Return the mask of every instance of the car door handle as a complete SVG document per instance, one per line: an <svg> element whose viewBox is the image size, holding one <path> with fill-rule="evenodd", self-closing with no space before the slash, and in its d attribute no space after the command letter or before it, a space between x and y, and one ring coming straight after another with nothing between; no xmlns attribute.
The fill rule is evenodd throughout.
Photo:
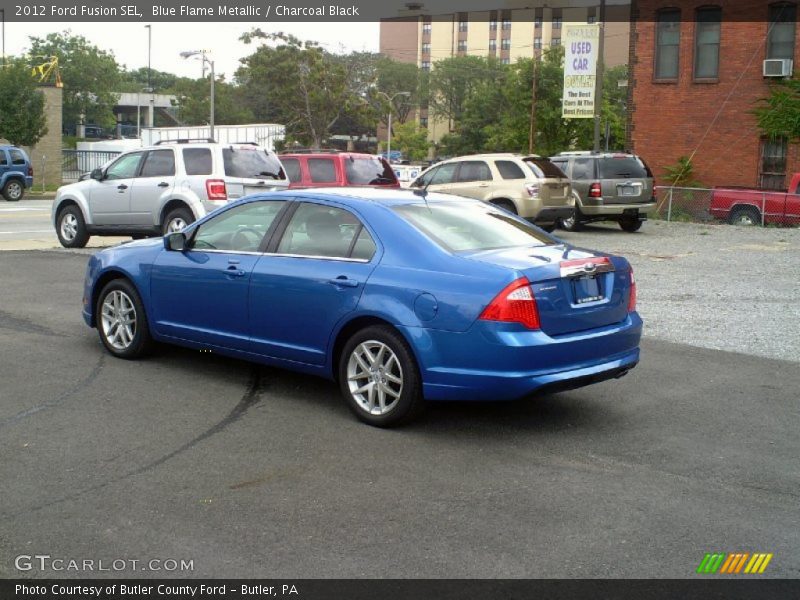
<svg viewBox="0 0 800 600"><path fill-rule="evenodd" d="M482 183L477 186L481 188L485 188L489 187L489 185L488 183Z"/></svg>
<svg viewBox="0 0 800 600"><path fill-rule="evenodd" d="M162 188L169 187L169 183L165 182L160 182L161 183L157 184L158 186L159 187L164 187Z"/></svg>
<svg viewBox="0 0 800 600"><path fill-rule="evenodd" d="M231 277L241 277L246 275L246 271L239 268L237 262L229 265L225 272L226 276Z"/></svg>
<svg viewBox="0 0 800 600"><path fill-rule="evenodd" d="M117 189L121 191L128 189L128 186L125 184L121 184L117 186Z"/></svg>
<svg viewBox="0 0 800 600"><path fill-rule="evenodd" d="M334 279L328 280L328 283L333 285L337 287L346 287L353 288L358 287L359 283L357 280L351 279L345 276L340 276Z"/></svg>

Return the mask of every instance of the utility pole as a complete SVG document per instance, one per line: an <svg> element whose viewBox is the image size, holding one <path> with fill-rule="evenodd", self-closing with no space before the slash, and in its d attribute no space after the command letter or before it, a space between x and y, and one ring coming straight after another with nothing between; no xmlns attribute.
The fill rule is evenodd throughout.
<svg viewBox="0 0 800 600"><path fill-rule="evenodd" d="M596 153L600 151L600 142L602 103L603 82L604 60L604 40L605 20L606 0L600 0L598 52L596 70L595 104L594 119L594 138L593 151Z"/></svg>
<svg viewBox="0 0 800 600"><path fill-rule="evenodd" d="M538 61L535 50L532 63L532 79L531 104L529 130L529 143L528 154L534 154L534 144L536 128L535 124L536 112L536 98L537 76L537 61Z"/></svg>
<svg viewBox="0 0 800 600"><path fill-rule="evenodd" d="M0 14L2 17L2 57L2 65L4 68L6 63L5 60L5 10L0 8Z"/></svg>

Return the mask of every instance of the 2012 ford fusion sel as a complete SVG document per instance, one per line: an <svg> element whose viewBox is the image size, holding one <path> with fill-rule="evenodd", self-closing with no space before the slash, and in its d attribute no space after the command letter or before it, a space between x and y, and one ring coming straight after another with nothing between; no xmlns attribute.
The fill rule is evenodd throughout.
<svg viewBox="0 0 800 600"><path fill-rule="evenodd" d="M261 194L231 203L176 233L108 248L92 256L88 264L82 311L87 324L97 329L105 348L116 357L131 359L144 355L156 341L171 343L334 379L357 418L375 426L392 426L411 420L429 400L510 400L536 392L569 389L623 376L638 363L642 322L636 311L636 289L631 265L624 258L572 247L507 211L476 200L419 191L339 188L286 191Z"/></svg>

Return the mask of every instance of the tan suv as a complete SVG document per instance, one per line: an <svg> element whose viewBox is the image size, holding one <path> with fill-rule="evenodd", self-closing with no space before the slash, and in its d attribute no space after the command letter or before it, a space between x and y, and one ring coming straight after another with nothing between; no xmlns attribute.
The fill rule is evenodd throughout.
<svg viewBox="0 0 800 600"><path fill-rule="evenodd" d="M474 198L494 204L521 216L548 231L552 231L559 220L570 217L574 210L574 201L570 182L566 175L547 158L537 156L506 153L502 154L484 154L458 157L441 162L424 171L411 183L410 187Z"/></svg>

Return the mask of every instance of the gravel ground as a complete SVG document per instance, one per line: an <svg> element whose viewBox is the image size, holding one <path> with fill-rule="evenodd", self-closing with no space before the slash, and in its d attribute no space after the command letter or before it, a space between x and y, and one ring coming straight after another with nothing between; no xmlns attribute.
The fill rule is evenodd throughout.
<svg viewBox="0 0 800 600"><path fill-rule="evenodd" d="M638 309L645 322L645 335L663 340L784 360L800 362L800 241L800 228L756 228L647 221L636 235L623 232L614 223L587 226L583 231L574 233L560 231L556 234L573 244L625 255L633 265L638 286Z"/></svg>

